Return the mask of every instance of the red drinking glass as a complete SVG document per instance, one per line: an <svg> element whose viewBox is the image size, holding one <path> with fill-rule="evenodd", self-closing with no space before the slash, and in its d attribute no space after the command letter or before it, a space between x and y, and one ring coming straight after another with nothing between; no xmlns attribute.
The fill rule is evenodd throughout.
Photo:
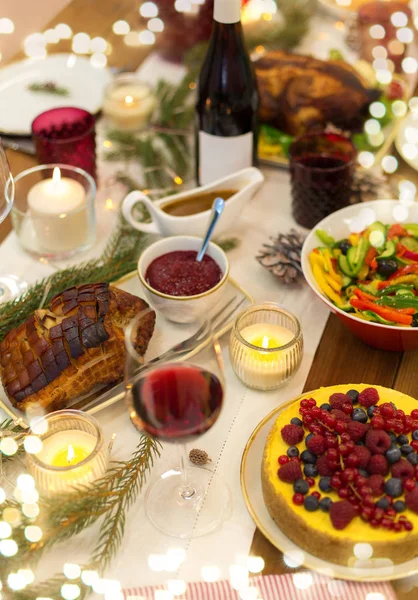
<svg viewBox="0 0 418 600"><path fill-rule="evenodd" d="M40 164L60 163L70 165L84 169L97 181L96 166L95 117L87 111L76 107L59 107L42 113L33 120L32 127L32 133L35 144L37 156Z"/></svg>
<svg viewBox="0 0 418 600"><path fill-rule="evenodd" d="M344 136L332 133L313 133L304 135L293 142L289 148L290 160L292 203L292 210L295 220L301 225L308 228L312 228L321 220L333 212L350 204L352 183L356 162L356 150L351 140Z"/></svg>

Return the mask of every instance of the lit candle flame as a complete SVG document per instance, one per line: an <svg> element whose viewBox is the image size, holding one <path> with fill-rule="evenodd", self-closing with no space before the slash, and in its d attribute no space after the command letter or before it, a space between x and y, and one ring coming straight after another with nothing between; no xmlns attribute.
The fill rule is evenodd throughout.
<svg viewBox="0 0 418 600"><path fill-rule="evenodd" d="M75 454L74 450L72 445L69 445L68 448L67 456L67 460L68 464L72 464L70 463L74 460Z"/></svg>
<svg viewBox="0 0 418 600"><path fill-rule="evenodd" d="M55 186L58 185L61 179L61 172L59 167L55 167L53 170L53 174L52 179L53 183Z"/></svg>
<svg viewBox="0 0 418 600"><path fill-rule="evenodd" d="M268 336L263 336L262 344L262 348L267 349L269 348L269 340Z"/></svg>
<svg viewBox="0 0 418 600"><path fill-rule="evenodd" d="M132 104L134 99L133 98L133 97L129 95L125 97L125 102L127 105Z"/></svg>

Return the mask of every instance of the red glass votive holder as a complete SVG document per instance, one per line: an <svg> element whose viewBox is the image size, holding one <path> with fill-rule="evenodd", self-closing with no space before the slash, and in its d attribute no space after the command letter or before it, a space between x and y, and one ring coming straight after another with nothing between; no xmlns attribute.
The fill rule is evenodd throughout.
<svg viewBox="0 0 418 600"><path fill-rule="evenodd" d="M36 152L40 164L60 163L82 168L97 181L96 166L95 117L87 111L76 107L59 107L42 113L33 120L32 127L32 133L35 144Z"/></svg>
<svg viewBox="0 0 418 600"><path fill-rule="evenodd" d="M321 220L333 212L350 204L353 177L356 163L356 150L350 139L342 135L331 133L314 133L304 135L293 142L289 148L290 162L292 203L292 213L298 224L311 229Z"/></svg>

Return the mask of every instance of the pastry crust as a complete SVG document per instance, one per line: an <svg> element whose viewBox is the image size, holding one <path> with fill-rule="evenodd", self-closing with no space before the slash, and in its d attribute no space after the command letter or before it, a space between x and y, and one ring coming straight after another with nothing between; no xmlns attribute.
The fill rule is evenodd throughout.
<svg viewBox="0 0 418 600"><path fill-rule="evenodd" d="M12 404L24 412L34 406L48 411L62 407L72 400L90 391L95 385L114 382L122 378L125 359L124 330L130 321L149 305L141 299L107 284L92 284L70 288L52 299L49 308L36 311L27 321L9 332L0 345L0 375L5 390ZM139 330L136 342L137 350L142 357L145 353L154 330L155 313L151 310L144 318L143 327Z"/></svg>

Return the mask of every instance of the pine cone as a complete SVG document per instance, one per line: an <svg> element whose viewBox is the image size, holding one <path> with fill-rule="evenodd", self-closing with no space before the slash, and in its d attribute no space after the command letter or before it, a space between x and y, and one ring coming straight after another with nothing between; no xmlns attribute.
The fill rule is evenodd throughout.
<svg viewBox="0 0 418 600"><path fill-rule="evenodd" d="M288 234L279 234L276 239L271 238L273 245L266 244L262 245L265 250L261 250L259 255L256 257L260 264L282 280L286 285L295 281L302 275L301 260L301 250L304 239L303 235L294 229L291 229Z"/></svg>
<svg viewBox="0 0 418 600"><path fill-rule="evenodd" d="M206 451L198 449L192 449L189 453L189 459L193 464L198 465L203 465L211 461Z"/></svg>

